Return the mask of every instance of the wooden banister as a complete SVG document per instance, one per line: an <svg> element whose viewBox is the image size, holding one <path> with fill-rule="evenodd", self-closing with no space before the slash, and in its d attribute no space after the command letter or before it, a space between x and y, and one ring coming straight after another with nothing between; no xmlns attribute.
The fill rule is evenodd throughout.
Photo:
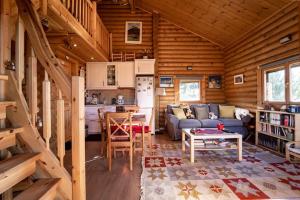
<svg viewBox="0 0 300 200"><path fill-rule="evenodd" d="M62 94L60 90L58 90L58 99L56 103L57 103L56 116L57 124L56 122L57 131L56 129L57 139L57 154L60 161L61 166L63 167L64 165L65 147L65 118L64 111L65 113L64 106L64 101L62 97Z"/></svg>
<svg viewBox="0 0 300 200"><path fill-rule="evenodd" d="M49 81L47 72L45 70L45 77L43 83L43 138L44 138L46 143L46 147L50 150L50 146L51 130L51 88L50 81Z"/></svg>
<svg viewBox="0 0 300 200"><path fill-rule="evenodd" d="M72 78L72 171L73 193L73 200L86 200L86 190L85 183L86 185L85 174L85 136L84 123L85 125L84 116L84 77L74 76Z"/></svg>

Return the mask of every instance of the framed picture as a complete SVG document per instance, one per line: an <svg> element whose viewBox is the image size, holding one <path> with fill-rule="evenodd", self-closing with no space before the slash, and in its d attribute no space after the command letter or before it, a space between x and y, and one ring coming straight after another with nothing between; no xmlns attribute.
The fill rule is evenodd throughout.
<svg viewBox="0 0 300 200"><path fill-rule="evenodd" d="M132 21L126 21L125 34L125 43L132 44L141 44L142 42L142 22Z"/></svg>
<svg viewBox="0 0 300 200"><path fill-rule="evenodd" d="M234 84L243 84L244 83L244 79L243 74L238 74L240 75L235 75L234 78Z"/></svg>
<svg viewBox="0 0 300 200"><path fill-rule="evenodd" d="M173 78L172 76L160 76L160 87L163 88L174 87Z"/></svg>
<svg viewBox="0 0 300 200"><path fill-rule="evenodd" d="M212 76L208 76L208 88L217 89L221 88L221 76L219 75L210 75Z"/></svg>

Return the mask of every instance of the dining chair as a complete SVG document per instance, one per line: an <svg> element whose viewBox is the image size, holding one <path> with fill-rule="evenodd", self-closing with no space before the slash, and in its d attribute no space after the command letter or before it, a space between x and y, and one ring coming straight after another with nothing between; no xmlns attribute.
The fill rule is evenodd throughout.
<svg viewBox="0 0 300 200"><path fill-rule="evenodd" d="M109 171L111 171L112 165L112 150L115 148L126 148L129 150L130 164L129 162L130 170L132 170L133 166L132 167L133 158L133 145L135 138L135 137L132 130L132 114L129 112L119 113L111 112L107 112L106 115L107 140L108 165Z"/></svg>
<svg viewBox="0 0 300 200"><path fill-rule="evenodd" d="M152 130L153 112L153 109L152 108L149 122L148 126L145 121L143 124L138 125L134 125L133 127L133 131L136 135L136 143L134 144L141 144L141 148L135 147L135 150L139 151L140 149L144 154L145 142L146 141L147 141L151 152L152 150L152 135L154 132L154 130ZM145 120L146 122L146 119Z"/></svg>
<svg viewBox="0 0 300 200"><path fill-rule="evenodd" d="M106 144L106 139L107 135L106 134L105 113L104 108L100 108L98 109L99 125L101 136L101 154L103 155L105 154Z"/></svg>

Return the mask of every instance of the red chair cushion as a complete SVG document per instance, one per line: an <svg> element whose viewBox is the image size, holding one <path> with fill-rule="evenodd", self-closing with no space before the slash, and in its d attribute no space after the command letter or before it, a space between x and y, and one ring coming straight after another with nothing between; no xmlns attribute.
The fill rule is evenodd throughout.
<svg viewBox="0 0 300 200"><path fill-rule="evenodd" d="M132 125L132 129L134 133L141 134L142 132L143 126L134 125L133 127ZM144 126L144 133L150 133L150 127L148 126Z"/></svg>

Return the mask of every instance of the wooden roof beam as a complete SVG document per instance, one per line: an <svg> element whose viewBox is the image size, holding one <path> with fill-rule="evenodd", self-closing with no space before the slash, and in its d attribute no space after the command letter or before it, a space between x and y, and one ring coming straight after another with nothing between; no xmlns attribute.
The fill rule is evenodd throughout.
<svg viewBox="0 0 300 200"><path fill-rule="evenodd" d="M135 0L128 0L131 10L131 13L134 14L135 12Z"/></svg>

